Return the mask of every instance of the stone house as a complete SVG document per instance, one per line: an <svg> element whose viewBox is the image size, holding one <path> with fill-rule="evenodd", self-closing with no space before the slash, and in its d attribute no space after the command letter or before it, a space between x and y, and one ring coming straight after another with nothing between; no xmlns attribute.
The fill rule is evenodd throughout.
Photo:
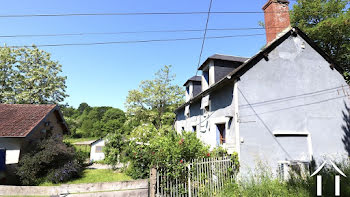
<svg viewBox="0 0 350 197"><path fill-rule="evenodd" d="M55 135L60 137L69 132L68 128L57 105L44 105L22 104L0 104L0 148L5 155L5 161L1 160L2 164L4 163L6 169L7 181L19 161L22 154L28 151L28 147L34 142L40 141L49 135Z"/></svg>
<svg viewBox="0 0 350 197"><path fill-rule="evenodd" d="M260 162L268 166L274 171L284 172L292 165L308 165L313 159L317 163L321 162L325 156L338 160L348 156L350 148L349 88L342 74L342 69L328 56L306 35L300 29L291 27L289 23L288 0L269 0L264 6L267 43L265 47L251 58L222 55L214 55L208 58L199 68L202 72L201 76L192 77L185 83L186 89L186 102L175 111L176 115L175 128L179 133L184 130L196 132L198 138L213 148L217 146L224 146L230 153L237 152L241 163L241 172L247 172L255 169Z"/></svg>

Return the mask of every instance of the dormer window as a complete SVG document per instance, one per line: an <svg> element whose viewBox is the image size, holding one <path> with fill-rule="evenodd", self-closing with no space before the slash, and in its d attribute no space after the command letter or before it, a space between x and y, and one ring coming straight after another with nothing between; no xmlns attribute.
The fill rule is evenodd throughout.
<svg viewBox="0 0 350 197"><path fill-rule="evenodd" d="M201 92L201 76L194 76L189 79L189 81L188 79L184 85L186 88L186 102L187 102L192 98L197 95Z"/></svg>
<svg viewBox="0 0 350 197"><path fill-rule="evenodd" d="M202 88L203 86L203 91L207 89L209 86L209 70L205 71L203 71L203 78L202 83L203 81Z"/></svg>
<svg viewBox="0 0 350 197"><path fill-rule="evenodd" d="M214 84L216 83L225 77L231 72L235 69L237 68L245 62L248 58L239 57L235 56L231 56L215 54L211 56L197 69L202 71L202 91L204 91Z"/></svg>

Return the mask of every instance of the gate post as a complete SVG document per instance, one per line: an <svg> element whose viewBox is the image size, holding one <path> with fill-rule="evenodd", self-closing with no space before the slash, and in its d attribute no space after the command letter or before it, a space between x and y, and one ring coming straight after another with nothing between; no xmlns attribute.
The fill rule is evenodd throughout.
<svg viewBox="0 0 350 197"><path fill-rule="evenodd" d="M156 195L156 186L157 172L156 167L155 169L154 167L150 169L150 189L149 191L150 197L155 197Z"/></svg>

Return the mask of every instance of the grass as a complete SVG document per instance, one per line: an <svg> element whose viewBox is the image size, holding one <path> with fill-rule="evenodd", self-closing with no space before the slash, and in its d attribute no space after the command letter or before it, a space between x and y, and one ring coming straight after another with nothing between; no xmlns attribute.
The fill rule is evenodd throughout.
<svg viewBox="0 0 350 197"><path fill-rule="evenodd" d="M248 177L243 177L238 181L234 183L228 183L218 195L220 197L224 197L228 196L233 197L252 197L250 196L259 197L299 197L310 196L310 191L305 187L300 184L290 184L289 182L285 182L280 180L275 177L269 167L263 164L259 164L254 173L247 176ZM302 179L298 177L298 181L305 183L307 180Z"/></svg>
<svg viewBox="0 0 350 197"><path fill-rule="evenodd" d="M128 181L133 179L123 173L116 173L112 170L108 169L88 169L84 170L82 178L76 179L62 184L72 184L91 183L105 182L109 182ZM46 182L39 185L42 186L56 186L61 184L55 184Z"/></svg>
<svg viewBox="0 0 350 197"><path fill-rule="evenodd" d="M75 145L72 143L87 141L99 139L95 137L83 138L68 138L68 137L63 140L63 141L69 143L70 143L74 146L77 151L79 151L83 152L85 158L88 159L90 154L90 146L88 145Z"/></svg>
<svg viewBox="0 0 350 197"><path fill-rule="evenodd" d="M95 137L83 138L67 138L69 137L66 138L62 141L72 143L87 141L99 139Z"/></svg>

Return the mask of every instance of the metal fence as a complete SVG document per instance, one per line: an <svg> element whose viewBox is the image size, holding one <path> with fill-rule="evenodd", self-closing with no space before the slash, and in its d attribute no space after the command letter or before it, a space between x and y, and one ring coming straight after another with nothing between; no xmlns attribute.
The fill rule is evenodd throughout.
<svg viewBox="0 0 350 197"><path fill-rule="evenodd" d="M232 182L234 180L237 169L236 170L234 164L229 157L222 157L218 158L207 158L192 160L192 162L187 165L184 165L181 169L181 164L178 170L174 173L161 168L157 169L156 192L156 196L161 197L165 196L176 197L186 197L209 196L213 196L219 192L219 190L223 188L225 184Z"/></svg>

